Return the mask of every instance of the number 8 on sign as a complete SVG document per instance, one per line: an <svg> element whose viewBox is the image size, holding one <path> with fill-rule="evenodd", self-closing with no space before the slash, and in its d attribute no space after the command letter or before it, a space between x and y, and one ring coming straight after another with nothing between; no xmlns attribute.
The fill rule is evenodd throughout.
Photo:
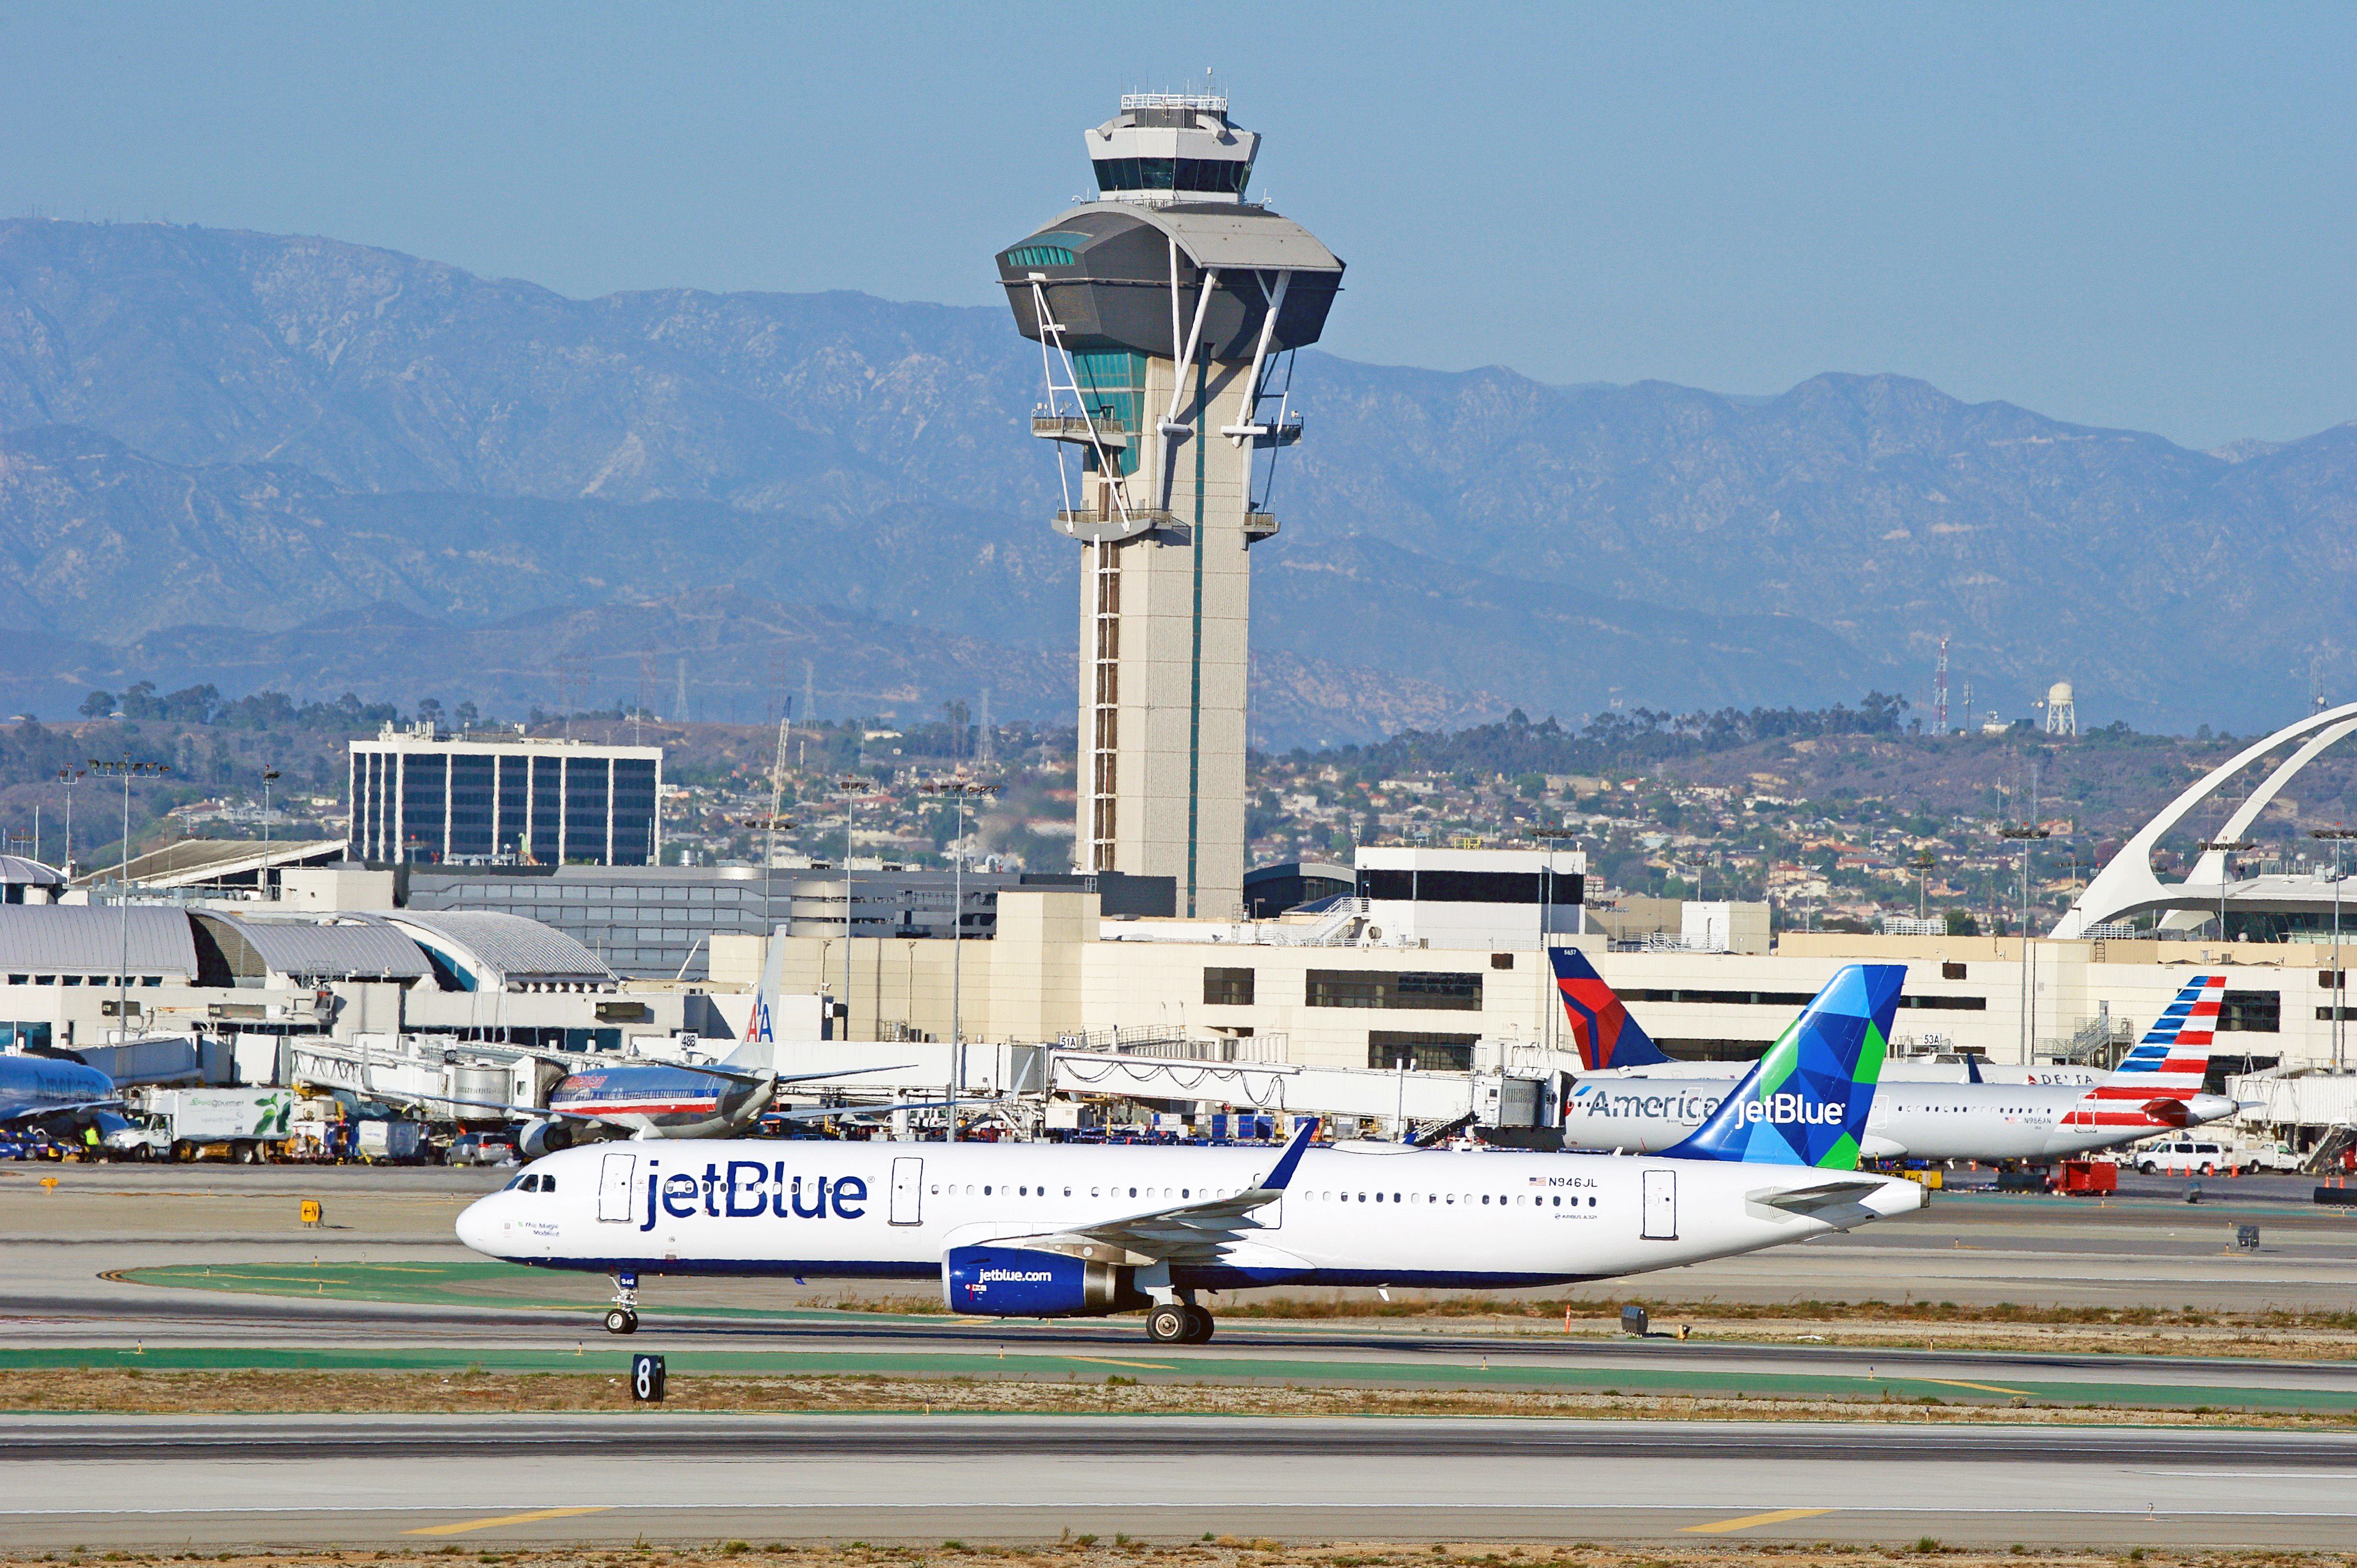
<svg viewBox="0 0 2357 1568"><path fill-rule="evenodd" d="M631 1390L634 1402L661 1402L664 1397L665 1369L663 1358L658 1355L638 1354L632 1359Z"/></svg>

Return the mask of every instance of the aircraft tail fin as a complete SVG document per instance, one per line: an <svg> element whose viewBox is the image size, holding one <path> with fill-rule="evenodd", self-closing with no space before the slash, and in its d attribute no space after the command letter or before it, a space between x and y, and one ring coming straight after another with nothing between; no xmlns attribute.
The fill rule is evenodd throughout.
<svg viewBox="0 0 2357 1568"><path fill-rule="evenodd" d="M1855 1170L1905 974L1904 965L1851 965L1838 971L1700 1128L1665 1153L1669 1156Z"/></svg>
<svg viewBox="0 0 2357 1568"><path fill-rule="evenodd" d="M780 939L782 927L770 940L762 977L757 988L744 1039L726 1059L724 1064L756 1072L768 1071L773 1065L776 1041L775 1005L783 980L784 943Z"/></svg>
<svg viewBox="0 0 2357 1568"><path fill-rule="evenodd" d="M2120 1118L2140 1123L2148 1116L2168 1124L2186 1125L2185 1102L2201 1092L2208 1070L2227 979L2224 974L2201 974L2190 977L2141 1040L2105 1078L2087 1091L2070 1120L2102 1123Z"/></svg>
<svg viewBox="0 0 2357 1568"><path fill-rule="evenodd" d="M1556 984L1583 1066L1587 1070L1662 1064L1674 1060L1657 1047L1579 949L1566 946L1549 949Z"/></svg>

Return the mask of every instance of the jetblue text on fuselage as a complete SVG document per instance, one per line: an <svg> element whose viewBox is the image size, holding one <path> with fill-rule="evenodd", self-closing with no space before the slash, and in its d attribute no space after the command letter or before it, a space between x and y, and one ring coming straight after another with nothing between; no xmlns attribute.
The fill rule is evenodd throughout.
<svg viewBox="0 0 2357 1568"><path fill-rule="evenodd" d="M651 1231L663 1216L682 1220L698 1217L744 1219L771 1215L777 1218L858 1219L865 1215L869 1188L860 1176L787 1176L783 1161L772 1167L759 1161L730 1160L724 1174L716 1162L706 1162L701 1179L689 1169L661 1175L655 1162L649 1162L646 1187L647 1215L639 1230Z"/></svg>
<svg viewBox="0 0 2357 1568"><path fill-rule="evenodd" d="M1749 1122L1765 1122L1775 1124L1843 1125L1846 1118L1846 1101L1812 1104L1806 1096L1789 1092L1783 1092L1742 1103L1739 1112L1740 1119Z"/></svg>

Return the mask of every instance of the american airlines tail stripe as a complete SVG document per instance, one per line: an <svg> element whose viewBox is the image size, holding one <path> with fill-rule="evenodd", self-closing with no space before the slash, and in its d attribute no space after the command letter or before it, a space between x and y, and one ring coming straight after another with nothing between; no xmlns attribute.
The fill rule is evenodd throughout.
<svg viewBox="0 0 2357 1568"><path fill-rule="evenodd" d="M652 1113L710 1111L717 1109L717 1101L712 1097L699 1100L592 1101L565 1101L552 1108L590 1114L614 1113Z"/></svg>
<svg viewBox="0 0 2357 1568"><path fill-rule="evenodd" d="M2129 1100L2146 1103L2156 1099L2185 1099L2199 1090L2200 1081L2198 1078L2189 1083L2177 1085L2140 1084L2127 1085L2113 1084L2097 1086L2082 1098L2087 1101Z"/></svg>

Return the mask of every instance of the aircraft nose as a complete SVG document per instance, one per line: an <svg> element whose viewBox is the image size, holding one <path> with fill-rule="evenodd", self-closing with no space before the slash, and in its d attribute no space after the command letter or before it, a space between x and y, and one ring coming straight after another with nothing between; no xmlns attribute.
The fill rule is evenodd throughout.
<svg viewBox="0 0 2357 1568"><path fill-rule="evenodd" d="M461 1212L455 1224L457 1239L469 1249L492 1256L498 1255L495 1241L499 1229L495 1215L500 1195L494 1194L477 1200Z"/></svg>

